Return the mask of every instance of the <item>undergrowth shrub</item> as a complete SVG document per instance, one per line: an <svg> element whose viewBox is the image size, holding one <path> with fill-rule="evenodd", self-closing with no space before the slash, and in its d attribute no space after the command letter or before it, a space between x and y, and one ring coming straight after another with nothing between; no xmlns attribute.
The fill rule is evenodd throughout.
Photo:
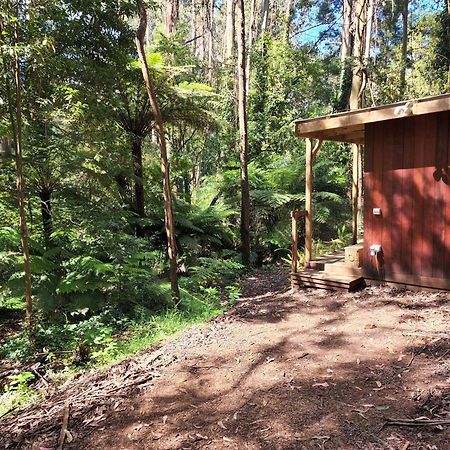
<svg viewBox="0 0 450 450"><path fill-rule="evenodd" d="M35 379L35 376L32 372L24 371L17 374L14 374L7 377L7 382L3 387L3 391L0 395L0 418L2 417L11 411L26 404L36 401L41 395L29 386Z"/></svg>

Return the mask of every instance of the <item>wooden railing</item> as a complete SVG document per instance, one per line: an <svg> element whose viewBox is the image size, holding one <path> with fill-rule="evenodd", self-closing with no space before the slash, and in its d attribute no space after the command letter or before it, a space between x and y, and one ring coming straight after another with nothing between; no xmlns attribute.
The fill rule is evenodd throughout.
<svg viewBox="0 0 450 450"><path fill-rule="evenodd" d="M292 236L291 251L292 255L291 270L295 274L298 270L298 235L299 221L300 217L305 217L307 214L307 212L303 210L295 210L291 212L292 226Z"/></svg>

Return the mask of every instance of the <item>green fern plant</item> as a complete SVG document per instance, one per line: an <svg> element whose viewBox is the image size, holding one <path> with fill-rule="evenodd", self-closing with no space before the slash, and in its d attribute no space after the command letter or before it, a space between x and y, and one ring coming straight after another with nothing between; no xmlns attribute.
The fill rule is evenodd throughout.
<svg viewBox="0 0 450 450"><path fill-rule="evenodd" d="M242 264L236 261L229 259L219 259L203 257L199 259L199 265L191 267L190 270L193 280L201 286L206 287L216 284L225 284L237 276L245 268Z"/></svg>

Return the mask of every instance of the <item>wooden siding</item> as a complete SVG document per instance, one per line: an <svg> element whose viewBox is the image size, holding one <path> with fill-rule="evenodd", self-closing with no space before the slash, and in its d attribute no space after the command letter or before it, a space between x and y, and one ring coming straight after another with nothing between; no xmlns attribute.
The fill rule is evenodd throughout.
<svg viewBox="0 0 450 450"><path fill-rule="evenodd" d="M364 205L364 273L366 277L422 286L450 289L450 111L367 124L365 134ZM383 257L381 270L369 250L370 244L382 244ZM381 216L373 216L373 208L381 208Z"/></svg>

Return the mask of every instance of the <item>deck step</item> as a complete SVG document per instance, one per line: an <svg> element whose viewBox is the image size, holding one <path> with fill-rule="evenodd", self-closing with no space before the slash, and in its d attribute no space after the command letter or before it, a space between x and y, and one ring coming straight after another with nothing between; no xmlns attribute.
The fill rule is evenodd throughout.
<svg viewBox="0 0 450 450"><path fill-rule="evenodd" d="M345 256L345 263L346 263L355 267L361 267L362 265L363 253L363 245L361 244L356 244L354 245L348 246L344 248Z"/></svg>
<svg viewBox="0 0 450 450"><path fill-rule="evenodd" d="M319 271L323 271L325 267L325 263L321 261L313 260L309 263L309 268L312 269Z"/></svg>
<svg viewBox="0 0 450 450"><path fill-rule="evenodd" d="M310 287L324 289L336 289L350 291L356 290L365 286L364 278L360 276L329 275L324 272L312 270L305 270L303 271L291 274L292 283L294 287Z"/></svg>
<svg viewBox="0 0 450 450"><path fill-rule="evenodd" d="M315 258L310 262L309 268L319 271L323 270L326 264L336 263L345 261L345 255L343 250L339 250L329 254L322 255Z"/></svg>
<svg viewBox="0 0 450 450"><path fill-rule="evenodd" d="M361 267L356 267L351 264L344 262L336 262L338 263L324 264L324 272L328 275L346 276L351 277L357 278L358 277L362 277L363 272Z"/></svg>

